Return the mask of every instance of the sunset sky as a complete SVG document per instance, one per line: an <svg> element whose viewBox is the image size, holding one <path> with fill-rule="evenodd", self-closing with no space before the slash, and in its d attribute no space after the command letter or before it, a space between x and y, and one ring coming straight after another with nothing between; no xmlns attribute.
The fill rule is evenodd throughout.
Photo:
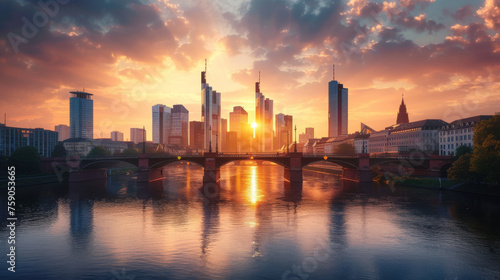
<svg viewBox="0 0 500 280"><path fill-rule="evenodd" d="M94 137L110 137L110 131L120 130L129 138L129 128L146 126L148 137L151 141L152 106L182 104L189 110L191 120L199 121L201 112L200 73L204 68L204 58L208 59L208 81L213 88L222 93L222 118L228 118L233 106L243 106L249 113L249 120L254 121L254 85L261 70L261 89L266 96L274 100L274 113L292 114L299 133L306 127L315 127L316 137L327 136L327 86L332 77L332 64L336 64L336 78L349 89L349 132L359 131L361 121L378 130L395 123L397 112L403 93L411 122L432 117L448 121L480 114L494 114L500 110L500 0L425 0L377 1L359 0L341 1L303 0L207 0L151 1L127 0L91 1L61 0L45 11L34 0L0 1L0 114L7 113L7 126L53 129L56 124L69 124L69 90L83 90L94 94ZM37 24L35 33L25 25ZM56 0L41 0L53 4Z"/></svg>

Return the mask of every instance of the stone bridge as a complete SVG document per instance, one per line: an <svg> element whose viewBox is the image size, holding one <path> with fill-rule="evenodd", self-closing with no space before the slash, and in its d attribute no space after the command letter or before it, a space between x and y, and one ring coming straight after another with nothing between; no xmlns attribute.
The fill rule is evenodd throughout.
<svg viewBox="0 0 500 280"><path fill-rule="evenodd" d="M342 179L354 180L361 182L372 182L372 177L370 168L377 165L387 166L392 165L399 169L404 170L413 169L415 175L434 176L440 176L444 168L451 164L453 158L435 155L427 156L423 155L413 156L371 156L367 154L351 155L305 155L301 153L275 154L237 154L205 153L201 155L183 155L179 156L167 154L145 154L126 156L119 156L92 158L74 158L66 161L66 168L70 171L70 181L90 180L100 176L104 168L122 167L127 164L138 168L138 182L148 182L163 178L162 167L175 162L186 161L199 165L204 168L204 182L218 182L220 178L220 168L229 163L242 160L269 161L284 167L284 179L293 183L302 183L302 171L305 166L317 162L328 162L340 165L343 169ZM52 168L61 162L53 159L51 163Z"/></svg>

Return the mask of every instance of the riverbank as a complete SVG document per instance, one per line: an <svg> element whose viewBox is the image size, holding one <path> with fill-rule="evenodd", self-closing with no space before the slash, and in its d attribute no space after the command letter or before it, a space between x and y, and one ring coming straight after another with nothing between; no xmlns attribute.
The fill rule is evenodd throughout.
<svg viewBox="0 0 500 280"><path fill-rule="evenodd" d="M52 184L56 183L60 183L63 181L60 181L58 177L54 174L47 175L43 174L38 174L34 175L25 175L19 176L19 175L15 177L15 183L17 187L21 187L37 185ZM7 178L8 179L0 179L0 189L4 189L7 188L7 183L11 181Z"/></svg>
<svg viewBox="0 0 500 280"><path fill-rule="evenodd" d="M500 186L496 185L477 184L465 183L444 178L435 178L413 177L394 177L390 180L397 185L413 187L425 188L429 189L442 190L452 191L475 194L485 195L496 196L500 197Z"/></svg>

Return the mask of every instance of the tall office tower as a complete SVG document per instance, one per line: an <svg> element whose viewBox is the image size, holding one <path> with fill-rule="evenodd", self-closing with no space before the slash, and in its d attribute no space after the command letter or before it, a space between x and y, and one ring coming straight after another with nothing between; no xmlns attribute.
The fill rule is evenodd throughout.
<svg viewBox="0 0 500 280"><path fill-rule="evenodd" d="M145 133L146 133L145 129L139 128L131 128L130 131L130 141L134 142L136 144L140 143L145 142Z"/></svg>
<svg viewBox="0 0 500 280"><path fill-rule="evenodd" d="M219 136L220 138L221 136L221 145L218 150L224 152L226 149L227 131L227 126L228 124L227 119L225 119L221 118L221 132Z"/></svg>
<svg viewBox="0 0 500 280"><path fill-rule="evenodd" d="M305 135L306 133L309 137L309 139L314 139L314 128L310 127L305 129Z"/></svg>
<svg viewBox="0 0 500 280"><path fill-rule="evenodd" d="M337 137L341 135L348 135L348 89L343 87L343 84L339 84L339 82L335 80L335 64L333 67L333 80L329 82L329 89L328 93L329 103L328 102L329 110L328 121L329 125L328 129L329 137Z"/></svg>
<svg viewBox="0 0 500 280"><path fill-rule="evenodd" d="M171 118L172 110L171 108L161 104L157 104L152 107L152 129L153 143L157 144L161 144L165 145L168 144L168 140L169 134L171 130Z"/></svg>
<svg viewBox="0 0 500 280"><path fill-rule="evenodd" d="M124 134L122 132L116 131L112 131L111 134L111 140L114 141L123 141L124 137Z"/></svg>
<svg viewBox="0 0 500 280"><path fill-rule="evenodd" d="M222 138L218 137L220 128L221 116L221 93L217 92L211 88L207 82L206 75L207 75L206 62L205 63L205 70L201 74L201 90L202 104L201 121L204 122L204 151L210 151L215 152L216 142L217 140L219 148L221 143L221 139Z"/></svg>
<svg viewBox="0 0 500 280"><path fill-rule="evenodd" d="M406 105L404 103L404 97L402 97L402 103L401 103L397 117L397 120L396 124L402 124L409 123L409 117L407 111Z"/></svg>
<svg viewBox="0 0 500 280"><path fill-rule="evenodd" d="M204 139L204 122L192 121L188 124L190 124L190 142L189 144L192 149L203 149Z"/></svg>
<svg viewBox="0 0 500 280"><path fill-rule="evenodd" d="M274 137L273 128L273 100L266 98L260 91L260 72L259 75L259 82L256 82L255 89L256 106L255 121L257 125L256 132L257 152L263 152L272 151L273 145L273 135Z"/></svg>
<svg viewBox="0 0 500 280"><path fill-rule="evenodd" d="M248 114L244 108L240 106L233 107L233 112L229 112L230 131L236 132L236 152L247 152L251 151L250 142L250 138L251 136L248 130Z"/></svg>
<svg viewBox="0 0 500 280"><path fill-rule="evenodd" d="M288 145L292 144L293 134L293 116L280 113L275 116L276 135L277 139L277 145L274 149L280 149L287 145Z"/></svg>
<svg viewBox="0 0 500 280"><path fill-rule="evenodd" d="M92 96L94 95L83 91L75 91L69 93L71 94L70 101L70 138L82 138L93 139L93 103Z"/></svg>
<svg viewBox="0 0 500 280"><path fill-rule="evenodd" d="M189 121L189 111L182 105L174 105L172 110L171 117L171 129L167 130L169 135L168 143L178 145L184 147L188 147Z"/></svg>
<svg viewBox="0 0 500 280"><path fill-rule="evenodd" d="M58 141L61 142L65 140L70 138L70 127L66 125L61 124L56 126L55 127L55 131L58 132Z"/></svg>

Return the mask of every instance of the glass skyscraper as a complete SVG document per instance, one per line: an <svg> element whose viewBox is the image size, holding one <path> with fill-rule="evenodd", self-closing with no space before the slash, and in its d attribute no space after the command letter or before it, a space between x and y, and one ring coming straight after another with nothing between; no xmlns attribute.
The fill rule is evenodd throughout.
<svg viewBox="0 0 500 280"><path fill-rule="evenodd" d="M93 103L92 96L94 95L83 91L75 91L69 93L71 94L70 101L70 138L82 138L93 139Z"/></svg>
<svg viewBox="0 0 500 280"><path fill-rule="evenodd" d="M329 82L328 91L328 99L329 97L328 106L329 106L328 113L328 137L337 137L341 135L348 135L348 89L343 87L343 85L336 81L334 76L334 79Z"/></svg>

